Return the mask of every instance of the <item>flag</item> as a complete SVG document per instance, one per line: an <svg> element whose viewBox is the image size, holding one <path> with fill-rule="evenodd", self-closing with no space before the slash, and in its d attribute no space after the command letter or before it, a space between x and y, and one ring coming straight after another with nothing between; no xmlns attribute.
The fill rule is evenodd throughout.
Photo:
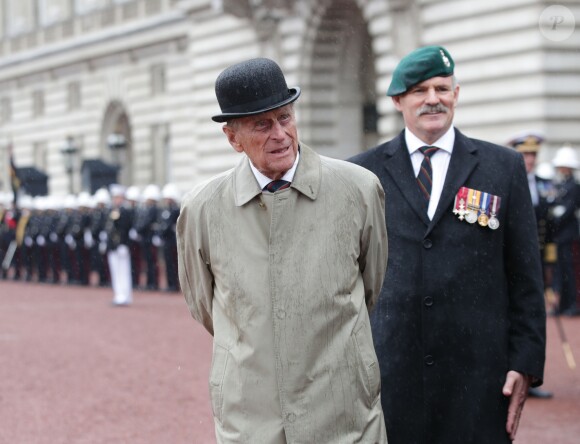
<svg viewBox="0 0 580 444"><path fill-rule="evenodd" d="M10 178L12 189L14 196L14 204L16 207L18 192L21 186L21 181L18 174L18 170L15 164L13 155L12 144L10 143L8 148L10 164Z"/></svg>

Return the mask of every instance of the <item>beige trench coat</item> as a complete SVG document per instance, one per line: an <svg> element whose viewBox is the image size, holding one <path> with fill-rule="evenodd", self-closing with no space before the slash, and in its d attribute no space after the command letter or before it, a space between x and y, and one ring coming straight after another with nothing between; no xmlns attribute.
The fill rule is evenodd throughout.
<svg viewBox="0 0 580 444"><path fill-rule="evenodd" d="M380 373L373 345L367 307L371 307L379 294L387 264L387 242L384 212L384 192L375 175L353 164L320 156L302 144L300 159L291 187L273 194L262 194L246 158L235 168L197 187L184 198L177 226L180 283L191 313L213 336L213 358L209 384L218 443L259 444L282 443L386 443L386 435L380 399Z"/></svg>

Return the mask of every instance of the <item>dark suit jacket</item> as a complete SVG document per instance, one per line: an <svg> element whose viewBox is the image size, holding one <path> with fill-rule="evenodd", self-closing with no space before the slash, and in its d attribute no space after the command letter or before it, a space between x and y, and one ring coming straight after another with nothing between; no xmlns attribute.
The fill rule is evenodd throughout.
<svg viewBox="0 0 580 444"><path fill-rule="evenodd" d="M391 141L350 159L376 173L385 191L386 219L389 242L388 267L379 301L371 316L374 340L382 377L382 401L390 444L510 443L505 431L508 401L501 393L506 374L511 369L534 376L541 384L545 355L545 315L536 222L522 156L514 151L490 143L467 138L456 130L456 139L441 198L433 220L429 221L422 203L403 133ZM500 227L496 230L459 220L452 212L455 195L462 186L498 195L502 198L499 214Z"/></svg>

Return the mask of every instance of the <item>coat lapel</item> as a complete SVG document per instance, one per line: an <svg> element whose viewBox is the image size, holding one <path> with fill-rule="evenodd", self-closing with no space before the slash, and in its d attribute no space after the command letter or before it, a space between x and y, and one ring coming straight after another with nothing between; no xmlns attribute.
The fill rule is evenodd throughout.
<svg viewBox="0 0 580 444"><path fill-rule="evenodd" d="M473 144L459 131L455 128L456 137L449 167L446 176L442 193L434 217L430 222L426 234L428 235L441 218L455 197L460 187L464 185L466 181L478 163L477 152L477 147Z"/></svg>
<svg viewBox="0 0 580 444"><path fill-rule="evenodd" d="M391 177L403 196L421 220L428 226L429 222L424 205L423 199L421 195L416 181L407 147L404 138L404 130L401 134L385 147L385 155L384 166L387 172Z"/></svg>

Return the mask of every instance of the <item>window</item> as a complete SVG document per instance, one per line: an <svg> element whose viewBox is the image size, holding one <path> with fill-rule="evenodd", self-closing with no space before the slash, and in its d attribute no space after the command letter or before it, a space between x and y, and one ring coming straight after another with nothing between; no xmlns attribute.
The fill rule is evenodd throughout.
<svg viewBox="0 0 580 444"><path fill-rule="evenodd" d="M43 91L37 90L32 93L32 108L33 116L36 117L44 115L45 107L44 95Z"/></svg>
<svg viewBox="0 0 580 444"><path fill-rule="evenodd" d="M70 82L67 86L67 93L68 107L69 111L72 110L76 110L81 108L81 90L79 81Z"/></svg>
<svg viewBox="0 0 580 444"><path fill-rule="evenodd" d="M108 0L74 0L75 6L75 12L81 14L85 14L103 8L107 6L109 2Z"/></svg>
<svg viewBox="0 0 580 444"><path fill-rule="evenodd" d="M49 26L64 20L71 15L71 5L70 0L39 0L38 5L38 12L40 24L43 26Z"/></svg>
<svg viewBox="0 0 580 444"><path fill-rule="evenodd" d="M151 91L153 96L161 94L165 92L166 87L165 82L166 84L165 66L162 64L151 65Z"/></svg>
<svg viewBox="0 0 580 444"><path fill-rule="evenodd" d="M11 100L8 98L3 98L1 99L0 100L0 123L3 123L8 122L12 120L12 107Z"/></svg>
<svg viewBox="0 0 580 444"><path fill-rule="evenodd" d="M34 164L39 170L46 171L48 163L47 162L47 155L48 155L46 142L35 142L33 145Z"/></svg>
<svg viewBox="0 0 580 444"><path fill-rule="evenodd" d="M162 184L168 182L170 179L168 169L170 157L170 129L169 124L165 123L151 125L151 135L152 145L151 149L152 163L152 183Z"/></svg>

